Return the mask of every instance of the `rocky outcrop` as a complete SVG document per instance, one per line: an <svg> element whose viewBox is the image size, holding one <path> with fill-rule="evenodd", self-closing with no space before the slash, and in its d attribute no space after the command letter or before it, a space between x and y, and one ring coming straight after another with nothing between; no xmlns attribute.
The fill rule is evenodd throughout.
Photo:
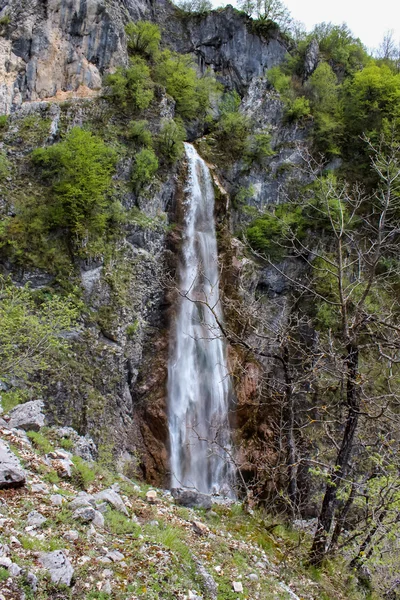
<svg viewBox="0 0 400 600"><path fill-rule="evenodd" d="M30 401L16 407L9 412L10 419L8 425L11 428L18 428L27 431L39 431L45 424L45 415L43 414L44 402L39 400L37 401Z"/></svg>
<svg viewBox="0 0 400 600"><path fill-rule="evenodd" d="M39 559L42 566L49 574L52 582L56 584L63 584L70 587L74 571L70 561L66 555L61 549L50 553L42 553Z"/></svg>
<svg viewBox="0 0 400 600"><path fill-rule="evenodd" d="M0 489L13 488L17 488L23 486L26 481L26 475L18 459L11 451L6 443L0 440Z"/></svg>

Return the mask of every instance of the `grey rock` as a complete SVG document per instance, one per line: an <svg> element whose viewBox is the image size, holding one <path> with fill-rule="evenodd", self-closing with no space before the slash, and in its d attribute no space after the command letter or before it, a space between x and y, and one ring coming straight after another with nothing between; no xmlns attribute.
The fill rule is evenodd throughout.
<svg viewBox="0 0 400 600"><path fill-rule="evenodd" d="M26 575L26 580L28 584L33 592L36 592L38 587L38 578L32 572L28 572Z"/></svg>
<svg viewBox="0 0 400 600"><path fill-rule="evenodd" d="M317 39L313 38L307 48L304 60L304 78L306 79L311 76L317 67L319 62L319 45Z"/></svg>
<svg viewBox="0 0 400 600"><path fill-rule="evenodd" d="M95 515L93 519L93 525L100 528L104 528L105 521L103 516L102 513L96 510L95 513Z"/></svg>
<svg viewBox="0 0 400 600"><path fill-rule="evenodd" d="M47 494L49 493L49 489L47 485L45 484L32 484L31 487L31 491L35 493L42 493Z"/></svg>
<svg viewBox="0 0 400 600"><path fill-rule="evenodd" d="M12 563L8 569L10 576L14 577L18 577L21 574L22 570L16 563Z"/></svg>
<svg viewBox="0 0 400 600"><path fill-rule="evenodd" d="M9 424L10 428L22 429L25 431L39 431L45 424L45 416L43 413L44 403L40 400L35 401L30 401L16 407L9 412L10 419Z"/></svg>
<svg viewBox="0 0 400 600"><path fill-rule="evenodd" d="M103 557L99 557L97 560L102 563L105 564L112 564L113 561L109 558L105 556Z"/></svg>
<svg viewBox="0 0 400 600"><path fill-rule="evenodd" d="M91 522L95 519L96 515L96 512L93 507L88 507L85 506L78 508L74 511L73 515L73 519L81 521L83 523L87 523Z"/></svg>
<svg viewBox="0 0 400 600"><path fill-rule="evenodd" d="M96 505L96 510L100 512L100 513L104 513L107 512L109 506L108 503L104 502L97 504Z"/></svg>
<svg viewBox="0 0 400 600"><path fill-rule="evenodd" d="M9 569L9 568L12 564L12 560L8 557L4 556L2 557L0 557L0 567L6 568Z"/></svg>
<svg viewBox="0 0 400 600"><path fill-rule="evenodd" d="M106 556L106 558L110 559L113 562L119 562L123 560L125 558L123 554L116 550L113 551L109 552L108 552Z"/></svg>
<svg viewBox="0 0 400 600"><path fill-rule="evenodd" d="M112 588L111 584L109 580L106 580L103 584L101 589L103 593L110 594L112 593Z"/></svg>
<svg viewBox="0 0 400 600"><path fill-rule="evenodd" d="M89 462L96 460L98 453L96 445L90 436L81 436L71 427L64 427L60 428L56 427L51 430L55 433L59 440L68 439L73 443L72 449L72 453Z"/></svg>
<svg viewBox="0 0 400 600"><path fill-rule="evenodd" d="M39 559L42 566L49 572L52 582L59 585L61 583L67 586L70 586L74 572L74 570L66 554L61 550L48 553L41 553Z"/></svg>
<svg viewBox="0 0 400 600"><path fill-rule="evenodd" d="M42 526L46 521L47 519L43 515L36 511L32 511L32 512L28 514L27 520L27 524L29 527L38 528Z"/></svg>
<svg viewBox="0 0 400 600"><path fill-rule="evenodd" d="M173 488L171 491L173 497L176 503L182 506L189 508L198 507L198 508L211 509L212 504L212 500L211 496L193 491L180 488Z"/></svg>
<svg viewBox="0 0 400 600"><path fill-rule="evenodd" d="M85 493L85 495L79 495L70 502L68 506L72 510L73 510L80 507L93 507L95 503L94 497L90 495Z"/></svg>
<svg viewBox="0 0 400 600"><path fill-rule="evenodd" d="M0 440L0 489L13 488L17 488L23 486L26 481L26 475L17 457L12 453L7 444Z"/></svg>
<svg viewBox="0 0 400 600"><path fill-rule="evenodd" d="M55 506L62 506L64 500L63 496L59 494L55 494L50 496L50 502Z"/></svg>
<svg viewBox="0 0 400 600"><path fill-rule="evenodd" d="M121 497L118 493L111 489L106 489L94 495L96 503L106 502L112 506L113 508L127 516L129 515L128 511Z"/></svg>
<svg viewBox="0 0 400 600"><path fill-rule="evenodd" d="M73 530L69 530L64 533L63 537L67 540L71 542L75 541L79 539L79 534L77 531Z"/></svg>
<svg viewBox="0 0 400 600"><path fill-rule="evenodd" d="M259 578L257 574L253 573L252 573L248 575L248 579L251 581L255 581L254 582L259 580Z"/></svg>
<svg viewBox="0 0 400 600"><path fill-rule="evenodd" d="M279 586L288 594L291 599L292 600L300 600L300 598L291 590L289 586L282 582L279 582Z"/></svg>
<svg viewBox="0 0 400 600"><path fill-rule="evenodd" d="M113 575L113 571L109 569L104 569L102 573L102 576L105 578L111 578Z"/></svg>

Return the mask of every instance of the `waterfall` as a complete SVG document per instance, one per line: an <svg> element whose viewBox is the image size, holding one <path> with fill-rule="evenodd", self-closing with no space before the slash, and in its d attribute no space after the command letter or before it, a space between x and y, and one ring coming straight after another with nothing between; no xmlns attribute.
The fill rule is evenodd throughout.
<svg viewBox="0 0 400 600"><path fill-rule="evenodd" d="M232 389L227 363L225 342L218 324L223 318L219 295L219 277L216 235L214 217L214 189L209 169L191 144L185 144L189 173L186 192L185 213L179 287L180 295L178 301L175 329L171 335L168 375L168 394L171 473L171 487L182 487L209 494L214 493L232 496L235 472L231 459L229 416L229 407Z"/></svg>

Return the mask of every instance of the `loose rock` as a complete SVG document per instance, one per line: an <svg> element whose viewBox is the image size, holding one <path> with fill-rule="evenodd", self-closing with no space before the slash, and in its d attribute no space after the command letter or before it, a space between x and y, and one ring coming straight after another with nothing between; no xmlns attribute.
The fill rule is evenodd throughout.
<svg viewBox="0 0 400 600"><path fill-rule="evenodd" d="M23 486L26 481L26 475L18 459L11 451L7 445L0 439L0 489L13 488L17 488Z"/></svg>
<svg viewBox="0 0 400 600"><path fill-rule="evenodd" d="M118 493L111 489L106 489L94 495L95 501L105 501L118 511L122 513L127 516L129 514L127 509L122 499Z"/></svg>
<svg viewBox="0 0 400 600"><path fill-rule="evenodd" d="M70 587L74 571L69 560L63 551L58 550L50 553L42 553L39 560L44 568L49 572L52 582L57 584L60 583Z"/></svg>
<svg viewBox="0 0 400 600"><path fill-rule="evenodd" d="M210 496L189 490L185 490L180 488L175 488L171 490L171 491L176 503L182 506L189 508L197 507L206 509L210 509L212 505L212 501Z"/></svg>
<svg viewBox="0 0 400 600"><path fill-rule="evenodd" d="M45 416L42 411L44 406L43 401L39 400L37 401L30 401L13 408L9 413L10 420L9 423L9 428L18 428L27 431L39 431L45 424Z"/></svg>

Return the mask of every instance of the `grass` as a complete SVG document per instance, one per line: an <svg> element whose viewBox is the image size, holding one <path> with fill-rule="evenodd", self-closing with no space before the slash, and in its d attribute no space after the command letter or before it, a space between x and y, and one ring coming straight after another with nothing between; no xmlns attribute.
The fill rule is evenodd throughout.
<svg viewBox="0 0 400 600"><path fill-rule="evenodd" d="M65 545L63 541L57 537L53 537L42 540L32 536L23 535L18 538L24 550L35 551L43 551L50 552L55 550L62 549Z"/></svg>
<svg viewBox="0 0 400 600"><path fill-rule="evenodd" d="M105 514L105 525L107 530L112 533L116 535L133 535L138 536L141 530L139 525L124 515L119 512L109 508Z"/></svg>
<svg viewBox="0 0 400 600"><path fill-rule="evenodd" d="M75 456L72 460L74 466L71 479L72 483L78 488L83 490L87 490L90 484L93 483L96 478L96 474L95 472L88 463L79 457Z"/></svg>
<svg viewBox="0 0 400 600"><path fill-rule="evenodd" d="M35 448L39 450L42 454L47 454L54 450L54 447L48 439L40 432L29 431L27 435L32 442Z"/></svg>
<svg viewBox="0 0 400 600"><path fill-rule="evenodd" d="M0 567L0 582L5 581L9 578L9 574L7 569L2 567Z"/></svg>

